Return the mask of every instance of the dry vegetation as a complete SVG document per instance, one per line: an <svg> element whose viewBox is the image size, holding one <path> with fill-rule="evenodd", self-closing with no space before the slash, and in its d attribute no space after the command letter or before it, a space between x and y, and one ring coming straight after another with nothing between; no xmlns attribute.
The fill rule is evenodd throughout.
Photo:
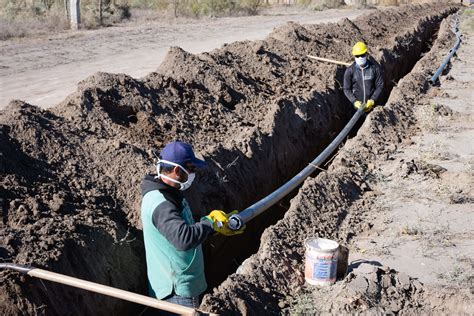
<svg viewBox="0 0 474 316"><path fill-rule="evenodd" d="M264 0L80 0L81 12L81 28L88 29L101 27L129 21L141 21L154 20L166 17L214 17L244 15L255 15L265 4ZM69 28L68 15L68 0L0 0L0 40L5 40L10 38L42 35L64 30Z"/></svg>
<svg viewBox="0 0 474 316"><path fill-rule="evenodd" d="M68 29L69 27L68 14L68 0L0 0L0 40L3 40L14 37L34 36L41 35ZM114 24L130 18L130 7L126 1L100 0L81 0L81 26L87 29ZM102 10L98 10L101 6Z"/></svg>
<svg viewBox="0 0 474 316"><path fill-rule="evenodd" d="M236 16L258 15L262 9L282 5L291 5L313 10L320 10L342 6L344 1L338 0L292 0L288 1L280 0L80 0L81 20L81 29L91 29L123 23L141 23L149 21L186 17L190 18ZM64 30L69 29L68 12L69 0L0 0L0 40L19 37L44 35Z"/></svg>

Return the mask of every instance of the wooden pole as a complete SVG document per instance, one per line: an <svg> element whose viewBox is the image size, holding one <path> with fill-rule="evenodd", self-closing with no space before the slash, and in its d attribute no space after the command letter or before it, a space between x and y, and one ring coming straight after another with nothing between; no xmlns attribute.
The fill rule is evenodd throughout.
<svg viewBox="0 0 474 316"><path fill-rule="evenodd" d="M69 1L70 5L70 25L71 29L76 30L79 28L80 20L80 0L71 0Z"/></svg>
<svg viewBox="0 0 474 316"><path fill-rule="evenodd" d="M126 291L96 283L60 274L37 268L36 267L26 273L33 277L39 278L79 288L129 301L154 308L163 310L183 315L194 315L197 311L191 308L180 305L171 303L146 296Z"/></svg>
<svg viewBox="0 0 474 316"><path fill-rule="evenodd" d="M30 276L55 282L86 290L136 303L154 308L163 310L182 315L198 315L219 316L219 314L210 313L177 304L172 303L131 292L104 285L72 277L62 274L52 272L30 266L12 263L0 263L0 269L11 269Z"/></svg>
<svg viewBox="0 0 474 316"><path fill-rule="evenodd" d="M68 0L64 0L64 4L66 17L67 20L70 20L69 7L69 5Z"/></svg>
<svg viewBox="0 0 474 316"><path fill-rule="evenodd" d="M308 58L315 60L326 62L332 63L340 65L349 66L352 64L350 63L345 62L329 59L323 58L311 55L307 55Z"/></svg>

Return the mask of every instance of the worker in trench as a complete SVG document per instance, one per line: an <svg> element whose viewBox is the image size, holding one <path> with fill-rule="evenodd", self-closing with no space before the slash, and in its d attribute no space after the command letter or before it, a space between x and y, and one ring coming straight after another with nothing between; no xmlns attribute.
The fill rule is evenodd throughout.
<svg viewBox="0 0 474 316"><path fill-rule="evenodd" d="M352 54L355 60L346 70L344 76L344 94L354 106L357 109L364 107L365 112L369 112L374 107L382 92L384 84L382 67L373 60L369 58L367 46L362 42L357 42L352 49Z"/></svg>
<svg viewBox="0 0 474 316"><path fill-rule="evenodd" d="M190 144L179 142L168 143L162 150L156 164L157 174L147 174L141 184L142 196L141 211L146 257L149 292L150 296L169 302L193 308L199 307L199 297L207 288L204 271L203 251L201 245L209 235L215 232L228 236L242 233L243 229L235 231L228 228L228 219L231 215L219 210L214 210L208 215L201 218L199 222L194 221L189 204L183 196L182 192L191 186L195 178L195 170L206 166L205 162L196 157Z"/></svg>

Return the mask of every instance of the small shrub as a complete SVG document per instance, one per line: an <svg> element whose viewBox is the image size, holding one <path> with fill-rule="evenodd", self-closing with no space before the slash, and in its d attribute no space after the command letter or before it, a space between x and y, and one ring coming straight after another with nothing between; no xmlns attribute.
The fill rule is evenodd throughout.
<svg viewBox="0 0 474 316"><path fill-rule="evenodd" d="M263 0L242 0L242 8L250 15L257 15L260 9L262 8L263 4Z"/></svg>
<svg viewBox="0 0 474 316"><path fill-rule="evenodd" d="M301 6L306 7L310 6L312 4L312 0L297 0L297 4Z"/></svg>
<svg viewBox="0 0 474 316"><path fill-rule="evenodd" d="M188 1L182 0L175 0L172 4L173 13L175 17L180 16L188 16L199 17L203 16L218 17L239 14L243 9L240 5L240 1L230 0L192 0ZM244 0L249 2L258 0Z"/></svg>
<svg viewBox="0 0 474 316"><path fill-rule="evenodd" d="M53 8L48 12L39 16L26 16L21 15L14 18L8 18L0 17L0 40L6 40L12 38L24 37L29 36L46 34L59 31L64 30L69 28L69 24L64 12L64 11L59 8Z"/></svg>
<svg viewBox="0 0 474 316"><path fill-rule="evenodd" d="M329 9L325 4L317 4L319 5L315 5L313 9L313 10L317 11L321 11Z"/></svg>
<svg viewBox="0 0 474 316"><path fill-rule="evenodd" d="M17 23L16 21L9 19L0 19L0 40L6 40L12 38L18 38L26 36L28 34L27 29L23 23Z"/></svg>
<svg viewBox="0 0 474 316"><path fill-rule="evenodd" d="M84 28L89 29L93 29L102 26L107 26L118 23L122 22L123 20L127 20L131 18L130 6L125 3L121 4L119 3L115 5L110 1L103 0L102 11L102 21L100 16L98 1L94 1L84 5L81 9L81 23Z"/></svg>
<svg viewBox="0 0 474 316"><path fill-rule="evenodd" d="M19 2L12 0L5 0L1 1L1 16L7 19L13 19L18 16L21 12L25 10L25 6L20 2Z"/></svg>
<svg viewBox="0 0 474 316"><path fill-rule="evenodd" d="M120 1L120 5L127 5L131 8L140 9L146 9L162 11L167 10L169 6L175 2L175 1L178 2L178 0L125 0L121 2ZM114 3L118 5L117 1Z"/></svg>
<svg viewBox="0 0 474 316"><path fill-rule="evenodd" d="M218 16L227 15L235 9L235 2L228 0L203 0L201 1L202 7L202 15L215 17Z"/></svg>
<svg viewBox="0 0 474 316"><path fill-rule="evenodd" d="M318 306L313 294L310 291L306 290L299 293L292 297L287 298L289 302L289 306L283 309L281 314L290 315L312 315L316 314L314 306Z"/></svg>

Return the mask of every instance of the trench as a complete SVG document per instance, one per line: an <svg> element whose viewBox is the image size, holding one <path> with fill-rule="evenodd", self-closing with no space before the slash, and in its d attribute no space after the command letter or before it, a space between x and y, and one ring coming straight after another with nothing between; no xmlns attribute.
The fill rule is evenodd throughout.
<svg viewBox="0 0 474 316"><path fill-rule="evenodd" d="M245 158L238 150L232 151L217 148L211 155L232 162L235 156L242 157L243 164L225 170L228 177L241 179L244 183L231 183L222 198L224 210L243 209L270 193L291 178L317 156L345 125L354 112L352 105L347 101L340 85L343 81L344 68L338 67L334 76L335 80L334 89L321 92L314 91L304 97L297 95L288 95L278 101L274 121L275 129L272 135L256 135L259 140L250 144L254 153L252 159ZM51 270L69 275L73 270L74 276L142 294L147 294L145 257L141 232L128 224L126 219L116 216L118 238L111 238L108 231L97 229L92 231L78 225L77 229L84 237L84 244L66 245L60 259L50 264ZM231 237L211 236L204 246L204 252L208 292L220 284L241 265L242 261L258 251L261 236L265 229L282 219L287 211L292 197L298 192L298 188L288 196L249 223L244 234ZM68 306L69 303L77 305L82 314L92 315L97 313L123 315L139 315L144 307L87 292L49 283L45 287L42 282L35 280L29 288L22 290L22 294L38 306L45 304L51 307L47 314L56 315L66 315L72 313ZM430 48L437 35L440 23L449 13L430 19L422 19L414 32L398 40L391 51L383 49L377 58L384 69L385 88L382 98L382 103L387 100L393 88L401 78L410 72L416 63ZM198 204L199 196L205 195L208 191L196 191L189 196L190 202ZM326 130L322 129L315 120L307 120L308 117L332 122ZM333 110L329 112L332 117L321 117L320 105ZM116 247L117 241L130 232L131 237ZM121 116L130 116L131 110L125 107ZM117 122L129 121L121 118ZM63 298L62 302L57 301L58 297ZM106 103L105 108L111 110ZM357 125L352 134L356 133Z"/></svg>
<svg viewBox="0 0 474 316"><path fill-rule="evenodd" d="M285 126L289 120L291 127L280 130L276 129L271 137L263 137L259 142L252 145L254 153L252 159L244 160L247 174L256 175L244 186L231 187L226 193L224 205L225 210L243 209L270 193L292 177L303 168L321 152L347 123L355 111L343 93L341 85L345 68L338 66L335 76L335 89L322 92L314 91L306 99L296 95L290 95L279 101L279 109L275 119L275 126ZM245 259L258 251L260 238L265 229L283 218L289 207L291 198L297 194L297 188L291 194L249 223L244 234L231 237L211 236L204 245L205 269L208 286L207 293L219 285L242 264ZM387 100L392 89L400 79L409 73L419 59L430 49L432 42L436 39L441 17L435 20L423 20L416 31L400 41L392 51L384 50L379 58L380 63L384 70L385 89L382 95L382 104ZM104 276L111 267L134 265L142 268L132 270L134 277L143 281L138 283L133 281L116 283L117 287L146 294L146 268L143 263L136 260L132 263L120 259L124 252L110 253L105 243L102 247L105 253L109 253L115 262L111 263L106 260L99 265L98 271L83 272L86 276L95 275L97 280L107 284L114 284L113 278L108 279ZM127 303L118 303L109 298L97 300L91 293L83 293L80 302L85 302L93 306L101 306L100 310L108 310L120 315L138 314L143 311L143 307ZM318 133L317 126L309 124L295 113L301 111L311 117L320 114L316 109L322 104L329 108L336 109L330 114L340 119L333 119L328 131L324 134ZM136 243L129 245L130 257L141 258L146 257L140 245L140 233L136 232L138 238ZM211 154L216 157L232 157L241 155L238 151L230 153L220 149ZM228 177L242 178L240 170L236 167L225 170ZM191 203L199 204L199 197L207 192L193 192L189 197ZM363 122L362 118L351 133L353 137ZM60 271L72 271L67 267L58 267ZM287 132L291 130L297 131L295 136ZM89 312L93 313L93 307Z"/></svg>
<svg viewBox="0 0 474 316"><path fill-rule="evenodd" d="M260 238L265 229L282 219L290 206L290 200L298 193L299 187L281 201L248 223L244 234L229 238L215 237L210 239L205 248L206 272L208 283L208 292L221 283L240 266L242 262L257 251L260 245ZM384 70L385 87L381 97L381 104L385 103L397 82L410 72L420 58L429 51L438 34L440 19L431 25L429 21L423 22L420 28L421 32L412 34L411 38L404 38L402 44L396 47L394 52L384 51L381 64ZM308 141L314 140L315 135L303 141L305 149L304 155L293 157L293 163L285 169L289 171L283 176L273 181L266 191L261 191L256 195L249 195L229 203L229 209L236 205L244 205L243 209L272 192L291 178L302 169L327 146L334 137L319 138L316 144ZM337 89L326 95L318 95L302 104L294 104L295 108L300 107L309 108L317 105L320 97L330 105L342 104L347 113L341 113L341 119L332 126L332 134L336 135L344 127L355 111L344 95L341 86L337 86L337 82L343 82L344 68L339 67L335 78ZM289 140L284 137L273 137L269 146L261 146L258 152L262 154L251 162L259 165L268 162L267 152L275 148L287 148ZM362 117L350 133L349 137L355 136L358 129L363 123L365 117ZM254 179L257 183L264 183L266 178ZM330 162L336 153L335 151L327 160L325 164ZM316 170L312 176L316 176L320 172ZM302 153L295 150L294 153Z"/></svg>

